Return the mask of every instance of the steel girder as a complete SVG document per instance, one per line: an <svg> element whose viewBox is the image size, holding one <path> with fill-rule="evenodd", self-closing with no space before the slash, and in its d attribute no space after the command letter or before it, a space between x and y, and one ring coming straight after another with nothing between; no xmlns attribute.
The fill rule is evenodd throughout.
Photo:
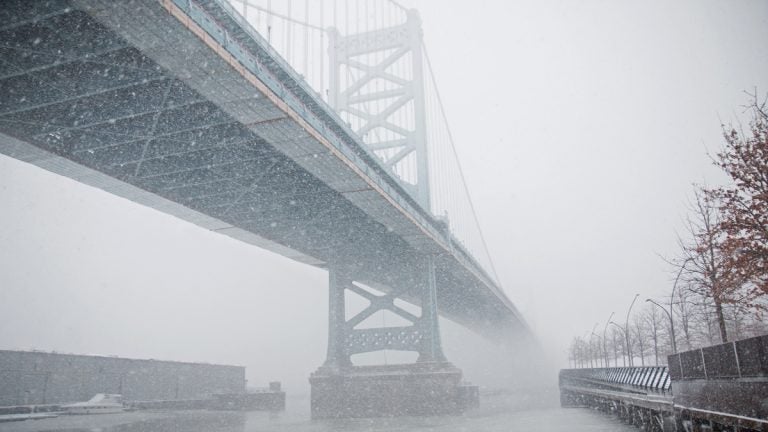
<svg viewBox="0 0 768 432"><path fill-rule="evenodd" d="M355 354L385 350L415 351L419 353L418 362L433 361L446 361L441 346L438 318L434 256L429 255L424 257L420 267L423 271L423 279L417 282L415 288L421 298L421 312L418 316L396 305L394 301L412 293L408 286L380 295L375 294L355 283L341 263L334 263L329 268L329 321L327 358L324 367L334 369L339 369L351 366L350 356ZM408 326L380 327L360 329L356 327L376 313L384 310L388 310L410 322ZM367 307L349 319L346 319L346 291L352 291L370 302Z"/></svg>
<svg viewBox="0 0 768 432"><path fill-rule="evenodd" d="M330 29L330 79L329 100L331 105L352 127L365 143L403 183L424 208L430 209L429 180L429 170L427 156L426 116L422 54L422 40L421 21L415 11L409 11L404 25L356 34L343 36L335 29Z"/></svg>

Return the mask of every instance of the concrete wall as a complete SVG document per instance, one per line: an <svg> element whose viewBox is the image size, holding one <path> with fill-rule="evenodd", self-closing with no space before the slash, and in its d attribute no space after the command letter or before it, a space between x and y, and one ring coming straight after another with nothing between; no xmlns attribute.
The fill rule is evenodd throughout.
<svg viewBox="0 0 768 432"><path fill-rule="evenodd" d="M217 393L245 393L245 367L133 359L80 355L0 350L0 406L51 403L63 403L87 400L97 393L113 393L122 394L125 400L165 400L205 398Z"/></svg>

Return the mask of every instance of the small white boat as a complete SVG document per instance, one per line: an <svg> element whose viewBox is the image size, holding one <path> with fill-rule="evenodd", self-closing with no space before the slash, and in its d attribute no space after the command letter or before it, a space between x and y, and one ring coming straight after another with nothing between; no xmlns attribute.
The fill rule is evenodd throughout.
<svg viewBox="0 0 768 432"><path fill-rule="evenodd" d="M88 401L84 402L79 402L71 404L63 405L62 408L67 414L101 414L123 412L125 408L122 402L122 396L117 394L105 394L101 393L96 395Z"/></svg>

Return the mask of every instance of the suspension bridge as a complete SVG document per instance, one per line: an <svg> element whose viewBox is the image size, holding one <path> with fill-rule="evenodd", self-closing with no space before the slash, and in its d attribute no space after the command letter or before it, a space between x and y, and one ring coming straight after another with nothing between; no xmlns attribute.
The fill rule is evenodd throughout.
<svg viewBox="0 0 768 432"><path fill-rule="evenodd" d="M313 413L319 416L348 416L395 412L416 413L458 409L470 391L460 385L461 372L444 359L437 319L440 314L489 337L510 341L530 340L530 330L500 285L465 184L422 35L418 13L390 0L333 1L223 0L60 0L42 3L14 0L0 11L0 152L224 234L329 271L329 308L327 362L312 376ZM351 355L387 349L419 352L419 361L405 369L355 367ZM388 311L408 323L392 327L370 326L371 317L381 311ZM365 298L370 305L350 317L344 297L352 294ZM402 395L400 406L383 406L376 392Z"/></svg>

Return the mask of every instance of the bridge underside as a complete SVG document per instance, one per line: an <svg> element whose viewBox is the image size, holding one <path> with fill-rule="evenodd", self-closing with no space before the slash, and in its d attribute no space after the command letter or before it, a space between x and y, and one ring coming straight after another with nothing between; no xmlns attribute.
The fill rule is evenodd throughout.
<svg viewBox="0 0 768 432"><path fill-rule="evenodd" d="M305 263L325 268L330 260L347 263L345 268L356 280L387 292L396 287L408 301L419 304L423 254L444 252L386 203L346 165L287 114L288 110L242 76L224 57L155 1L135 2L62 1L32 2L17 0L0 9L0 135L0 152L24 160L178 216L210 229L248 241ZM435 261L440 313L484 333L525 331L515 312L450 254L442 254Z"/></svg>

